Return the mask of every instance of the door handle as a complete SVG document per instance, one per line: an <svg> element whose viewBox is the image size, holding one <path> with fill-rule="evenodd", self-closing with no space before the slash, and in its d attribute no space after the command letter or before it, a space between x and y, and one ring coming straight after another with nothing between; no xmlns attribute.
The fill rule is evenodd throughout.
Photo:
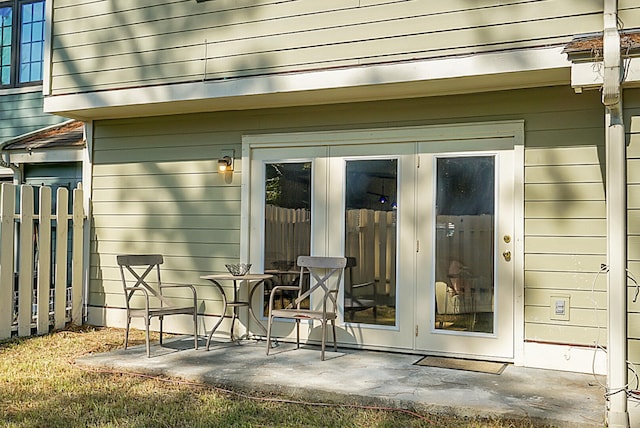
<svg viewBox="0 0 640 428"><path fill-rule="evenodd" d="M507 260L507 262L511 261L511 253L510 251L506 251L502 254L506 262Z"/></svg>

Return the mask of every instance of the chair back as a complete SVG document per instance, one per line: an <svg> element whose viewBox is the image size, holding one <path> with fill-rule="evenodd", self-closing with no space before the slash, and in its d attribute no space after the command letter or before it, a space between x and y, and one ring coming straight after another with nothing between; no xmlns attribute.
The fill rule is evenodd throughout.
<svg viewBox="0 0 640 428"><path fill-rule="evenodd" d="M312 293L318 290L322 290L323 296L323 312L327 312L327 303L331 301L332 305L331 312L334 312L337 306L337 296L347 259L343 257L300 256L297 258L297 263L300 268L299 285L299 294L293 303L299 309L301 302L310 297ZM305 292L303 284L305 273L309 273L309 287Z"/></svg>
<svg viewBox="0 0 640 428"><path fill-rule="evenodd" d="M147 255L118 255L117 260L120 270L123 288L125 293L127 309L129 309L130 299L137 289L143 289L151 295L160 300L161 304L168 304L165 300L161 293L161 288L160 265L163 264L163 256L159 254L151 254ZM155 278L157 289L150 284L152 279L154 269L156 273ZM150 279L147 278L151 275Z"/></svg>

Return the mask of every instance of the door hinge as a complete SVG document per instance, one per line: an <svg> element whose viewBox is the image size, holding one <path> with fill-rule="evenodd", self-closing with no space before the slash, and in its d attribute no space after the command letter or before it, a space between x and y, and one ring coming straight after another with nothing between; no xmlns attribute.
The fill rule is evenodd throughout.
<svg viewBox="0 0 640 428"><path fill-rule="evenodd" d="M418 337L419 333L419 328L417 324L415 327L415 336Z"/></svg>
<svg viewBox="0 0 640 428"><path fill-rule="evenodd" d="M420 250L420 242L418 239L416 242L416 252L419 252Z"/></svg>
<svg viewBox="0 0 640 428"><path fill-rule="evenodd" d="M417 168L420 168L420 164L421 158L419 154L417 157Z"/></svg>

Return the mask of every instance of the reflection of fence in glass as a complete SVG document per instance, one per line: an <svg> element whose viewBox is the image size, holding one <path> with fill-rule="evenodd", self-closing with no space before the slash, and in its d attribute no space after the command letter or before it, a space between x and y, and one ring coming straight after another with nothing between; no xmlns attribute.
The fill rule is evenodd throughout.
<svg viewBox="0 0 640 428"><path fill-rule="evenodd" d="M493 284L494 259L494 215L484 215L472 216L468 215L460 216L452 216L442 215L437 217L436 232L436 281L449 282L449 278L451 262L455 260L463 265L469 274L487 284Z"/></svg>
<svg viewBox="0 0 640 428"><path fill-rule="evenodd" d="M356 265L352 271L353 278L350 280L355 284L376 281L377 295L395 298L396 288L396 211L376 211L368 209L346 210L346 247L345 256L356 258Z"/></svg>
<svg viewBox="0 0 640 428"><path fill-rule="evenodd" d="M285 270L296 269L295 262L299 255L310 255L311 225L311 214L309 209L295 209L283 208L272 205L266 205L265 216L264 269L270 269Z"/></svg>

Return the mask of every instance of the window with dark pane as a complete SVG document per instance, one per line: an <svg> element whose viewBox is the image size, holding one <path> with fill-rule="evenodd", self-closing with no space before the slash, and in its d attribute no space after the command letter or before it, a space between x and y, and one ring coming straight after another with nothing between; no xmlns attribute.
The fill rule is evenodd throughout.
<svg viewBox="0 0 640 428"><path fill-rule="evenodd" d="M398 161L394 159L373 159L346 161L345 206L345 254L347 258L343 304L345 321L367 324L388 325L396 325L396 267L398 192Z"/></svg>
<svg viewBox="0 0 640 428"><path fill-rule="evenodd" d="M0 87L12 87L39 84L43 78L43 67L45 28L45 0L22 0L4 1L0 0Z"/></svg>

